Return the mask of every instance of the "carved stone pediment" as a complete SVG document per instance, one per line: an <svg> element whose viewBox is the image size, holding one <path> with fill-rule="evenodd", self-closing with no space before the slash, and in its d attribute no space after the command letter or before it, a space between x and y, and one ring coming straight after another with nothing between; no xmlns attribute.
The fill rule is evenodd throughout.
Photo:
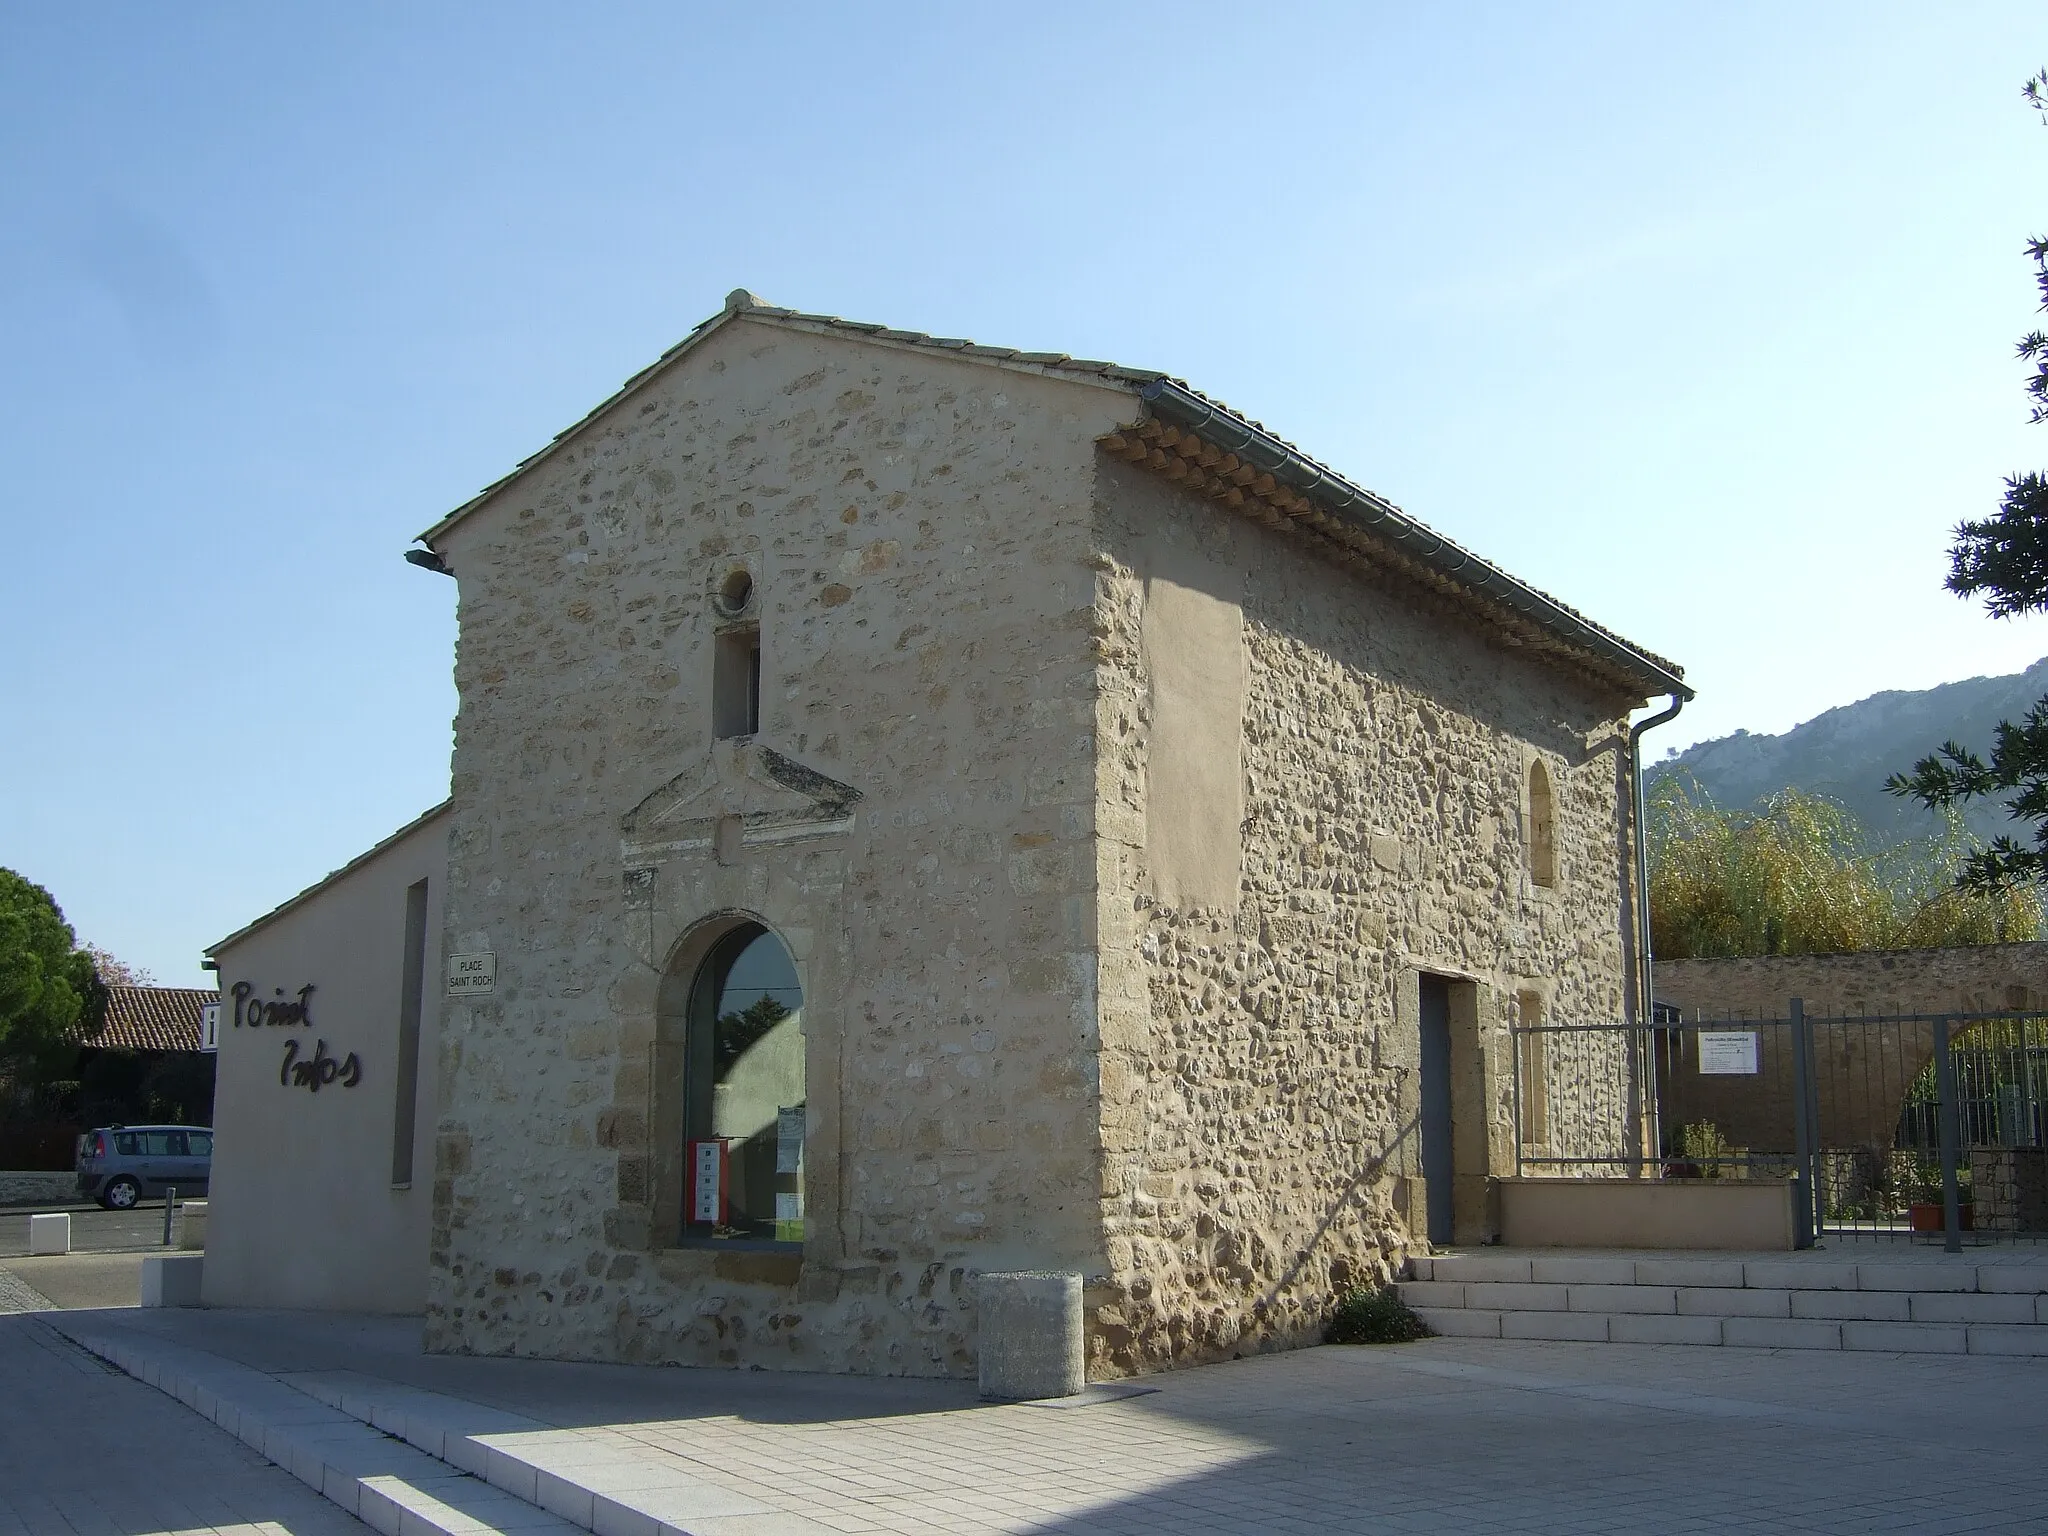
<svg viewBox="0 0 2048 1536"><path fill-rule="evenodd" d="M862 798L860 791L804 765L767 746L750 741L718 741L707 760L679 774L647 796L622 818L622 854L628 862L642 862L662 854L707 851L716 848L722 831L748 846L843 834L854 828L853 805Z"/></svg>

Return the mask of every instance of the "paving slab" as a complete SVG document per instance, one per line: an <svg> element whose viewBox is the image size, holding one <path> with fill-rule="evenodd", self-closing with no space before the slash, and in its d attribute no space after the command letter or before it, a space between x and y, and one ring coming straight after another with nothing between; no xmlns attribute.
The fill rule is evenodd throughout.
<svg viewBox="0 0 2048 1536"><path fill-rule="evenodd" d="M1967 1328L1969 1353L1975 1355L2048 1358L2048 1329L2038 1326L1971 1325Z"/></svg>
<svg viewBox="0 0 2048 1536"><path fill-rule="evenodd" d="M1572 1312L1503 1310L1501 1314L1501 1334L1504 1339L1528 1339L1582 1341L1605 1341L1609 1336L1607 1316Z"/></svg>
<svg viewBox="0 0 2048 1536"><path fill-rule="evenodd" d="M1522 1311L1568 1311L1568 1287L1561 1284L1546 1284L1466 1281L1464 1288L1464 1304L1470 1307Z"/></svg>
<svg viewBox="0 0 2048 1536"><path fill-rule="evenodd" d="M1665 1315L1650 1313L1615 1314L1609 1318L1609 1338L1613 1343L1703 1346L1718 1346L1723 1342L1721 1321L1718 1317Z"/></svg>
<svg viewBox="0 0 2048 1536"><path fill-rule="evenodd" d="M1842 1323L1842 1347L1847 1350L1893 1351L1963 1355L1968 1353L1967 1329L1960 1325L1855 1321Z"/></svg>
<svg viewBox="0 0 2048 1536"><path fill-rule="evenodd" d="M1717 1288L1678 1288L1675 1293L1676 1311L1681 1314L1732 1317L1789 1318L1791 1292L1781 1289Z"/></svg>
<svg viewBox="0 0 2048 1536"><path fill-rule="evenodd" d="M91 1356L29 1315L0 1316L0 1532L7 1536L136 1536L160 1532L220 1533L226 1536L367 1536L368 1528L322 1495L162 1393Z"/></svg>
<svg viewBox="0 0 2048 1536"><path fill-rule="evenodd" d="M603 1366L420 1355L416 1323L264 1314L129 1312L99 1324L108 1347L203 1403L189 1351L244 1366L267 1381L213 1381L246 1395L253 1413L296 1413L280 1448L341 1466L356 1452L335 1416L355 1418L364 1433L420 1456L418 1438L496 1453L554 1479L555 1501L605 1536L662 1536L646 1501L621 1500L646 1467L746 1500L763 1512L685 1516L693 1536L816 1536L819 1531L1132 1533L1411 1532L1497 1527L1543 1531L1882 1529L1890 1516L1933 1513L1896 1529L2020 1529L2038 1518L2038 1492L2011 1473L2048 1437L2048 1360L1825 1350L1696 1348L1689 1344L1440 1338L1398 1347L1309 1349L1145 1378L1139 1395L1100 1395L1081 1408L978 1404L972 1384ZM398 1496L359 1476L357 1506L384 1529L510 1530L521 1509L581 1529L561 1514L444 1470L444 1481ZM1531 1313L1540 1325L1724 1326L1678 1315ZM460 1525L453 1490L470 1499L477 1526ZM1474 1471L1473 1426L1484 1426L1487 1455ZM1752 1325L1844 1326L1796 1319L1750 1319Z"/></svg>
<svg viewBox="0 0 2048 1536"><path fill-rule="evenodd" d="M1830 1321L1748 1316L1729 1316L1724 1319L1722 1332L1724 1344L1740 1347L1837 1350L1841 1347L1843 1323Z"/></svg>
<svg viewBox="0 0 2048 1536"><path fill-rule="evenodd" d="M1446 1254L1434 1258L1431 1279L1499 1283L1528 1283L1531 1279L1532 1255L1524 1252Z"/></svg>
<svg viewBox="0 0 2048 1536"><path fill-rule="evenodd" d="M1789 1296L1791 1317L1843 1321L1887 1321L1902 1322L1911 1320L1913 1297L1905 1292L1863 1291L1793 1291Z"/></svg>
<svg viewBox="0 0 2048 1536"><path fill-rule="evenodd" d="M1744 1283L1744 1265L1741 1259L1695 1258L1637 1258L1634 1262L1634 1284L1697 1288L1741 1288Z"/></svg>
<svg viewBox="0 0 2048 1536"><path fill-rule="evenodd" d="M1636 1261L1630 1256L1557 1256L1531 1255L1531 1280L1540 1283L1561 1283L1569 1285L1631 1285L1636 1283Z"/></svg>
<svg viewBox="0 0 2048 1536"><path fill-rule="evenodd" d="M1910 1320L1917 1322L2020 1325L2036 1323L2040 1298L2023 1293L1957 1294L1935 1292L1913 1295L1908 1299Z"/></svg>
<svg viewBox="0 0 2048 1536"><path fill-rule="evenodd" d="M1629 1284L1575 1284L1568 1287L1568 1310L1576 1312L1627 1313L1658 1313L1671 1314L1677 1312L1675 1288Z"/></svg>
<svg viewBox="0 0 2048 1536"><path fill-rule="evenodd" d="M1969 1292L1977 1289L1980 1266L1942 1266L1919 1263L1861 1263L1856 1266L1857 1287L1865 1291L1934 1292Z"/></svg>

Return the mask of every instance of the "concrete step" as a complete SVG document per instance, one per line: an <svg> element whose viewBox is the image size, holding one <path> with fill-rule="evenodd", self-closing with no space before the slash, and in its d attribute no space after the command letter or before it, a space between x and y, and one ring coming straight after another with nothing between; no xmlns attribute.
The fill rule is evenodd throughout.
<svg viewBox="0 0 2048 1536"><path fill-rule="evenodd" d="M183 1401L386 1536L581 1536L684 1536L714 1528L723 1536L829 1536L827 1528L694 1476L691 1462L603 1428L569 1429L421 1389L351 1372L266 1374L213 1355L115 1329L95 1328L79 1314L53 1314L44 1320L96 1355Z"/></svg>
<svg viewBox="0 0 2048 1536"><path fill-rule="evenodd" d="M1792 1290L2048 1296L2048 1262L2035 1260L2031 1251L2002 1258L1972 1258L1931 1254L1914 1258L1844 1257L1820 1253L1792 1255L1548 1254L1525 1250L1441 1255L1410 1260L1410 1277L1416 1281L1479 1284L1649 1286L1703 1289L1759 1288Z"/></svg>
<svg viewBox="0 0 2048 1536"><path fill-rule="evenodd" d="M1400 1281L1402 1298L1413 1308L1617 1314L1648 1314L1958 1325L2048 1326L2048 1295L2016 1293L1976 1293L1789 1289L1782 1287L1702 1287L1638 1285L1431 1281Z"/></svg>
<svg viewBox="0 0 2048 1536"><path fill-rule="evenodd" d="M599 1536L688 1536L711 1522L722 1535L827 1536L826 1528L707 1481L683 1455L663 1455L646 1443L605 1428L567 1429L436 1393L350 1372L289 1374L285 1379L306 1395Z"/></svg>
<svg viewBox="0 0 2048 1536"><path fill-rule="evenodd" d="M1445 1336L1628 1343L2014 1356L2048 1356L2048 1328L2040 1325L1963 1324L1633 1312L1534 1311L1424 1305L1414 1309L1436 1332Z"/></svg>

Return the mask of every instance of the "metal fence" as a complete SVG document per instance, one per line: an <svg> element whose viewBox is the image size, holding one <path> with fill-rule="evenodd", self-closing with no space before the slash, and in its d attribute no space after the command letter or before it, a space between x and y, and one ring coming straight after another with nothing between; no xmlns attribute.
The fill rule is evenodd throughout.
<svg viewBox="0 0 2048 1536"><path fill-rule="evenodd" d="M1681 1021L1662 1015L1655 1026L1534 1024L1514 1026L1516 1173L1676 1179L1791 1178L1802 1243L1831 1232L1943 1241L1945 1245L2048 1237L2048 1016L2014 1013L1813 1017L1793 998L1782 1018Z"/></svg>

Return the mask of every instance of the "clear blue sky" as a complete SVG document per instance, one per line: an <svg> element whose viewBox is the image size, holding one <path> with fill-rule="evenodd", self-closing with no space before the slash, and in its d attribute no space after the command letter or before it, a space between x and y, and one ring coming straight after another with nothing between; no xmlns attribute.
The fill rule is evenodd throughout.
<svg viewBox="0 0 2048 1536"><path fill-rule="evenodd" d="M1176 371L1518 574L1687 667L1702 696L1657 749L1740 728L1771 732L1873 691L2018 669L2048 651L2048 624L1993 622L1940 590L1948 528L1995 505L2002 474L2048 461L2048 428L2027 428L2012 341L2034 318L2023 238L2048 229L2048 132L2018 102L2018 85L2048 58L2048 14L2031 5L1060 6L553 6L10 5L0 20L0 436L6 557L0 564L0 861L52 889L83 936L173 982L195 983L200 949L336 866L446 794L454 585L400 563L410 538L539 446L743 286L792 307Z"/></svg>

